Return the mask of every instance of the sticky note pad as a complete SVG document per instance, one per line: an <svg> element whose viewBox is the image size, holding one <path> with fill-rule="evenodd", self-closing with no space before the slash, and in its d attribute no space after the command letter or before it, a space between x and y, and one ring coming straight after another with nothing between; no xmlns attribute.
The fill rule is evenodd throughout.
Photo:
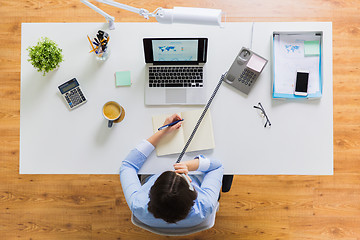
<svg viewBox="0 0 360 240"><path fill-rule="evenodd" d="M131 82L130 71L120 71L115 73L115 82L116 86L130 86L131 84Z"/></svg>
<svg viewBox="0 0 360 240"><path fill-rule="evenodd" d="M320 52L320 42L318 41L304 41L304 55L307 56L319 56Z"/></svg>

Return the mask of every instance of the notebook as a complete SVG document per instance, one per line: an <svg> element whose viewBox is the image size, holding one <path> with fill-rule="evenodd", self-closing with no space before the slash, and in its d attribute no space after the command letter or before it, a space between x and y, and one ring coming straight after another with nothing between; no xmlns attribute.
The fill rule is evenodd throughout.
<svg viewBox="0 0 360 240"><path fill-rule="evenodd" d="M180 117L184 119L181 127L173 132L167 135L162 139L161 139L156 148L157 156L160 156L172 154L181 153L182 150L193 130L203 110L195 110L177 113ZM187 152L197 151L211 149L215 147L214 135L210 111L208 110L201 123L198 129L187 150ZM157 132L159 127L163 126L164 122L166 118L173 114L163 114L161 115L157 115L152 117L153 125L153 133Z"/></svg>

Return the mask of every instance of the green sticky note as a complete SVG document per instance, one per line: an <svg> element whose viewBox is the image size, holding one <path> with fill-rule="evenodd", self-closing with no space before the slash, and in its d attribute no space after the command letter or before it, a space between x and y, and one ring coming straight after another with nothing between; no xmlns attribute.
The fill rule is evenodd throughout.
<svg viewBox="0 0 360 240"><path fill-rule="evenodd" d="M120 71L115 73L115 82L116 86L130 86L131 84L131 82L130 71Z"/></svg>
<svg viewBox="0 0 360 240"><path fill-rule="evenodd" d="M304 41L304 55L307 56L319 56L320 52L320 42L318 41Z"/></svg>

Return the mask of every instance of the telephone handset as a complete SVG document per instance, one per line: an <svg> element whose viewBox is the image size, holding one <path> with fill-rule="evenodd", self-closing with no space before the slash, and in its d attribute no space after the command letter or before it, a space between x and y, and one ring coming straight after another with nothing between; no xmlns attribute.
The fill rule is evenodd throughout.
<svg viewBox="0 0 360 240"><path fill-rule="evenodd" d="M227 73L224 80L225 82L241 91L246 94L248 94L253 85L267 63L269 61L255 53L249 49L243 47L240 51Z"/></svg>

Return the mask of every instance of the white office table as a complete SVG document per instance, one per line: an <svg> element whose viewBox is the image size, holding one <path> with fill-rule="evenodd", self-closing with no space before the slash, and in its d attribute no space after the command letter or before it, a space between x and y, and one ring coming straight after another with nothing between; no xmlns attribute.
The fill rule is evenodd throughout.
<svg viewBox="0 0 360 240"><path fill-rule="evenodd" d="M21 59L20 174L118 174L122 160L135 145L152 134L152 115L195 109L200 107L148 107L144 105L144 85L145 67L142 41L143 37L207 37L209 41L206 69L207 73L207 91L209 98L222 73L227 71L242 46L250 47L252 23L226 23L224 28L209 26L185 25L163 25L156 23L116 23L115 31L109 31L111 55L106 62L98 62L93 54L89 54L89 44L86 35L93 34L99 29L107 30L107 24L99 23L62 23L30 24L24 23L22 27ZM210 157L219 159L223 162L226 174L309 174L322 175L333 174L332 34L332 23L311 23L255 23L252 47L255 52L270 60L270 37L273 31L323 31L323 96L320 100L310 101L293 101L271 100L271 63L268 64L248 96L223 83L210 109L212 114L216 148L202 153ZM41 36L46 36L55 41L63 50L64 60L59 69L44 76L34 69L28 61L27 47L35 45ZM72 111L68 110L57 88L61 84L73 77L77 78L84 93L88 100L86 104ZM126 115L124 121L109 129L101 111L103 104L110 100L116 100L126 109ZM141 169L140 173L153 173L171 169L178 155L159 157L154 152ZM114 72L130 69L132 81L132 87L115 87ZM253 105L262 102L272 124L271 129L265 129ZM193 158L196 153L187 153L183 160Z"/></svg>

